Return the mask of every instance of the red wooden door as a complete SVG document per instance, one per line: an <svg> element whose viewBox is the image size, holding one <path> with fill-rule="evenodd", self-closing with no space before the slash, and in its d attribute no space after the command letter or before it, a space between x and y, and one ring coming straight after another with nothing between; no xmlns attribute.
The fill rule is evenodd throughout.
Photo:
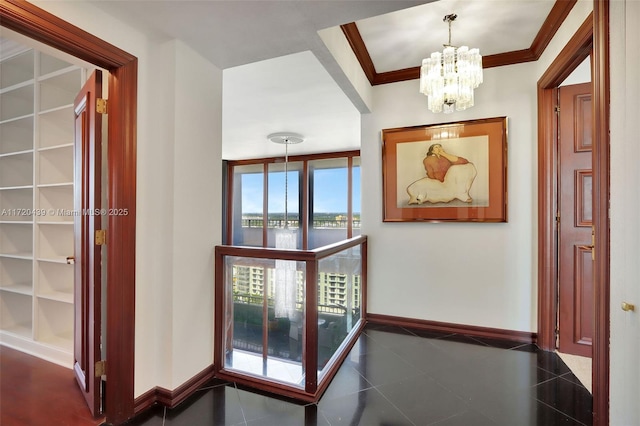
<svg viewBox="0 0 640 426"><path fill-rule="evenodd" d="M559 316L558 320L559 336L558 351L565 353L590 357L592 353L593 321L593 306L592 211L592 116L591 83L564 86L559 89L559 159L559 201Z"/></svg>
<svg viewBox="0 0 640 426"><path fill-rule="evenodd" d="M96 244L96 231L101 229L101 152L102 118L97 111L97 100L102 94L102 74L97 69L89 78L74 101L75 123L74 160L74 254L75 259L74 282L74 305L75 313L74 336L74 369L77 381L91 411L94 416L101 414L101 376L96 377L96 363L101 360L101 245Z"/></svg>

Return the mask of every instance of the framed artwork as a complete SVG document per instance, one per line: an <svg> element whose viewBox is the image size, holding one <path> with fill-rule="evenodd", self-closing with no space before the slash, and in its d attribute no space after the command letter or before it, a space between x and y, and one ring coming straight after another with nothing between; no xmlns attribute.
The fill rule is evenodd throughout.
<svg viewBox="0 0 640 426"><path fill-rule="evenodd" d="M382 152L383 180L383 222L421 221L436 222L507 222L507 117L491 118L451 123L382 130L383 148Z"/></svg>

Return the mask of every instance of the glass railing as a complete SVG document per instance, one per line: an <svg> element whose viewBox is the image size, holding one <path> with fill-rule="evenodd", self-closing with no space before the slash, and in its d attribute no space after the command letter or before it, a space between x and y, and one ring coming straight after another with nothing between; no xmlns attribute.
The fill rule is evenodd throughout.
<svg viewBox="0 0 640 426"><path fill-rule="evenodd" d="M229 246L216 246L216 342L214 358L216 373L218 377L304 401L316 401L327 386L364 325L366 293L366 237L361 236L309 251Z"/></svg>

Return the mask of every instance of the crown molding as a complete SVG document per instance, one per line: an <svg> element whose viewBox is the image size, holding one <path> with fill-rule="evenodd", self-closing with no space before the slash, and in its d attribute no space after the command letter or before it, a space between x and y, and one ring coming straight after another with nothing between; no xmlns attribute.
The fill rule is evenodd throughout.
<svg viewBox="0 0 640 426"><path fill-rule="evenodd" d="M534 61L538 60L560 27L575 4L578 0L556 0L551 10L529 48L520 50L491 55L483 56L483 68L490 68ZM355 22L340 25L343 32L371 85L378 85L416 79L420 78L420 66L413 67L380 73L376 72L373 62Z"/></svg>

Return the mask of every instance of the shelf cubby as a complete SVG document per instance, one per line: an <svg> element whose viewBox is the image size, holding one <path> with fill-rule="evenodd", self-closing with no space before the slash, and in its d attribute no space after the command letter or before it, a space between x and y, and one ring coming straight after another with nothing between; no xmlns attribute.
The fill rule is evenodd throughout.
<svg viewBox="0 0 640 426"><path fill-rule="evenodd" d="M33 338L32 327L32 317L33 309L31 296L5 291L0 289L0 316L0 329L6 332L25 338Z"/></svg>
<svg viewBox="0 0 640 426"><path fill-rule="evenodd" d="M27 222L33 221L32 209L33 205L33 188L5 189L0 191L0 222L12 221Z"/></svg>
<svg viewBox="0 0 640 426"><path fill-rule="evenodd" d="M73 66L68 62L42 52L39 52L40 58L40 66L38 74L41 76L45 76L52 73L60 71Z"/></svg>
<svg viewBox="0 0 640 426"><path fill-rule="evenodd" d="M64 349L69 351L73 351L73 341L74 309L73 304L37 297L37 317L36 340L40 342Z"/></svg>
<svg viewBox="0 0 640 426"><path fill-rule="evenodd" d="M32 260L5 258L0 258L0 289L16 293L27 295L33 295Z"/></svg>
<svg viewBox="0 0 640 426"><path fill-rule="evenodd" d="M74 140L74 127L68 123L73 123L74 118L73 107L69 106L39 114L39 148L48 148L73 144Z"/></svg>
<svg viewBox="0 0 640 426"><path fill-rule="evenodd" d="M34 53L31 49L3 60L0 64L0 89L5 89L12 86L32 80L34 77Z"/></svg>
<svg viewBox="0 0 640 426"><path fill-rule="evenodd" d="M77 94L81 87L81 69L77 68L68 72L40 81L40 100L39 111L42 112L65 106L72 105Z"/></svg>
<svg viewBox="0 0 640 426"><path fill-rule="evenodd" d="M42 211L46 211L47 214L36 218L36 222L49 222L68 223L72 224L74 220L73 212L74 208L74 194L72 185L63 185L59 186L50 186L40 187L38 191L38 208Z"/></svg>
<svg viewBox="0 0 640 426"><path fill-rule="evenodd" d="M38 224L38 246L37 259L53 262L66 263L66 257L74 255L74 240L73 227L64 225L54 224Z"/></svg>
<svg viewBox="0 0 640 426"><path fill-rule="evenodd" d="M42 261L38 261L38 287L37 294L39 297L68 303L73 303L74 281L74 269L73 265L67 264L57 263Z"/></svg>
<svg viewBox="0 0 640 426"><path fill-rule="evenodd" d="M33 251L33 226L29 223L0 223L0 256L5 256L21 258L31 258Z"/></svg>
<svg viewBox="0 0 640 426"><path fill-rule="evenodd" d="M34 88L33 84L26 84L26 85L4 91L0 93L0 122L2 122L34 114Z"/></svg>
<svg viewBox="0 0 640 426"><path fill-rule="evenodd" d="M3 122L0 125L0 155L28 151L33 149L34 122L33 115L21 118Z"/></svg>
<svg viewBox="0 0 640 426"><path fill-rule="evenodd" d="M24 152L22 153L13 155L9 155L0 157L0 188L4 188L21 187L33 185L33 152Z"/></svg>
<svg viewBox="0 0 640 426"><path fill-rule="evenodd" d="M73 160L73 144L59 148L42 150L38 151L39 158L38 165L38 185L64 184L73 182L74 177Z"/></svg>

